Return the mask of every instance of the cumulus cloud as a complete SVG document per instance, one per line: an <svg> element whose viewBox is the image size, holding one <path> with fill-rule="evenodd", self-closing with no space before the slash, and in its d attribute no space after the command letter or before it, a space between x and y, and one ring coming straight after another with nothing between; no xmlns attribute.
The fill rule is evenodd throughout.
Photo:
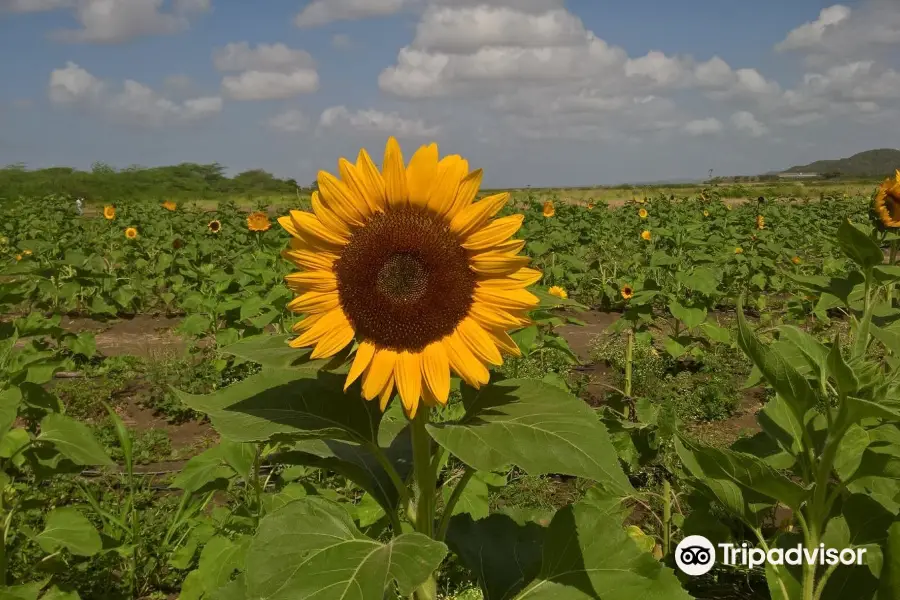
<svg viewBox="0 0 900 600"><path fill-rule="evenodd" d="M683 128L685 132L692 136L700 136L714 134L721 132L723 129L723 125L718 119L710 117L704 119L692 120L685 124Z"/></svg>
<svg viewBox="0 0 900 600"><path fill-rule="evenodd" d="M730 120L733 127L737 130L748 134L753 137L760 137L768 133L768 129L751 113L747 111L739 111L732 114Z"/></svg>
<svg viewBox="0 0 900 600"><path fill-rule="evenodd" d="M415 3L417 0L313 0L295 17L294 22L297 27L306 28L321 26L335 21L348 20L355 20L374 17L382 17L394 14Z"/></svg>
<svg viewBox="0 0 900 600"><path fill-rule="evenodd" d="M817 20L808 22L790 31L784 40L775 45L777 50L782 51L813 47L821 44L827 30L835 27L849 18L852 11L849 7L838 4L822 9Z"/></svg>
<svg viewBox="0 0 900 600"><path fill-rule="evenodd" d="M49 10L68 7L73 8L77 19L81 25L81 29L60 30L53 33L52 37L58 41L109 44L123 43L138 37L150 35L170 35L188 29L192 18L211 9L211 0L175 0L169 9L165 9L164 0L70 0L12 0L14 5L31 10Z"/></svg>
<svg viewBox="0 0 900 600"><path fill-rule="evenodd" d="M236 75L226 75L222 81L223 94L234 100L261 100L284 99L317 91L319 84L319 78L313 58L308 52L300 49L293 49L281 43L271 44L259 44L253 49L247 42L230 43L213 53L213 63L220 72L241 72Z"/></svg>
<svg viewBox="0 0 900 600"><path fill-rule="evenodd" d="M296 109L291 109L278 114L266 121L266 126L273 131L289 133L298 133L305 132L309 128L310 122L309 118L301 111Z"/></svg>
<svg viewBox="0 0 900 600"><path fill-rule="evenodd" d="M399 136L419 137L435 135L441 130L437 127L427 125L422 119L411 119L405 118L395 113L387 113L376 110L360 110L352 111L344 106L334 106L324 110L320 116L319 125L324 128L340 128L353 131L372 133L387 133Z"/></svg>
<svg viewBox="0 0 900 600"><path fill-rule="evenodd" d="M119 91L114 91L110 85L73 62L69 62L65 67L51 71L48 89L49 100L56 105L73 107L112 117L130 124L149 127L155 127L189 122L204 119L221 112L223 105L222 99L216 96L198 97L179 102L167 98L145 85L133 80L125 80Z"/></svg>
<svg viewBox="0 0 900 600"><path fill-rule="evenodd" d="M71 7L75 4L75 0L0 0L0 10L8 12L20 13L41 12Z"/></svg>

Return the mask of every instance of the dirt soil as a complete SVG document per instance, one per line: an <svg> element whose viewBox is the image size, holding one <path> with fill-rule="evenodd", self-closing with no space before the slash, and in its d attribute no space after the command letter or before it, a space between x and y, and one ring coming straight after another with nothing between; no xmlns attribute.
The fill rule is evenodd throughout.
<svg viewBox="0 0 900 600"><path fill-rule="evenodd" d="M98 321L88 318L63 318L61 325L64 329L76 333L87 331L94 332L98 351L107 356L120 356L127 355L145 358L157 358L175 355L182 355L187 351L188 343L172 330L180 323L181 318L157 317L149 315L138 315L131 318L107 322Z"/></svg>

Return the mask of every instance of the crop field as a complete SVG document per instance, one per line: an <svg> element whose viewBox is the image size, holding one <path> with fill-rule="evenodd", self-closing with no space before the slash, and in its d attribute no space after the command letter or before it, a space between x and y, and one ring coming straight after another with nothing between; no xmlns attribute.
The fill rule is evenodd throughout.
<svg viewBox="0 0 900 600"><path fill-rule="evenodd" d="M317 192L267 198L142 198L90 201L80 210L71 196L5 197L0 206L0 579L0 598L25 600L171 598L187 600L292 599L766 599L900 599L900 324L895 206L900 206L900 178L881 185L882 213L870 211L880 183L785 183L551 190L476 191L480 177L457 175L449 191L389 165L374 175L360 162L339 180L320 176ZM866 549L863 565L715 566L703 576L688 577L676 565L677 544L691 535L767 550L797 547Z"/></svg>

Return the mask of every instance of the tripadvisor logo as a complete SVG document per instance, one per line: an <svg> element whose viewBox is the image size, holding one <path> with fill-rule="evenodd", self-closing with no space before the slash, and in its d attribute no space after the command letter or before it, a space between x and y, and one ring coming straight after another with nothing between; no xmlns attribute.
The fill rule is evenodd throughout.
<svg viewBox="0 0 900 600"><path fill-rule="evenodd" d="M744 543L739 546L729 543L721 543L716 545L720 550L721 563L731 566L741 565L752 569L767 563L775 566L786 565L799 565L803 564L827 566L844 565L863 565L866 548L826 548L823 543L814 548L806 548L801 545L789 548L772 548L767 551L760 548L753 548ZM685 573L692 576L702 575L710 571L716 562L716 554L715 547L707 538L697 535L685 537L678 545L675 554L675 563Z"/></svg>

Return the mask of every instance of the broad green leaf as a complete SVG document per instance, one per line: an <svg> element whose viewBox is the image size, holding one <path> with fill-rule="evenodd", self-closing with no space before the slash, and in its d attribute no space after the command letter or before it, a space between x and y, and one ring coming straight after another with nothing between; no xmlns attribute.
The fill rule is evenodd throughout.
<svg viewBox="0 0 900 600"><path fill-rule="evenodd" d="M859 388L859 382L851 367L846 362L841 353L840 340L839 336L836 336L827 358L827 362L829 370L837 385L839 392L844 396L852 394Z"/></svg>
<svg viewBox="0 0 900 600"><path fill-rule="evenodd" d="M205 591L209 593L215 591L229 582L234 572L243 570L245 556L251 540L250 536L240 536L233 540L220 535L212 538L208 541L201 552L198 567L201 582Z"/></svg>
<svg viewBox="0 0 900 600"><path fill-rule="evenodd" d="M581 400L555 386L531 380L509 380L485 386L478 391L467 390L464 398L468 414L459 422L427 425L433 439L469 466L482 471L496 471L510 464L517 465L529 474L566 474L590 479L623 496L633 494L633 489L618 463L617 455L606 429L591 408Z"/></svg>
<svg viewBox="0 0 900 600"><path fill-rule="evenodd" d="M708 322L702 324L703 332L712 340L719 343L731 343L731 332L727 329Z"/></svg>
<svg viewBox="0 0 900 600"><path fill-rule="evenodd" d="M490 514L489 505L490 487L500 488L506 485L506 476L492 473L476 472L469 480L454 508L452 515L467 514L476 519L486 518ZM442 495L446 504L454 490L455 485L445 485L442 489Z"/></svg>
<svg viewBox="0 0 900 600"><path fill-rule="evenodd" d="M826 368L829 349L815 338L797 327L786 325L779 327L779 332L784 339L797 347L814 367L820 375L825 372Z"/></svg>
<svg viewBox="0 0 900 600"><path fill-rule="evenodd" d="M287 342L295 336L291 334L286 335L260 335L248 337L220 349L220 352L241 358L259 364L265 368L280 369L304 369L313 372L323 368L330 364L332 360L309 360L310 351L291 348Z"/></svg>
<svg viewBox="0 0 900 600"><path fill-rule="evenodd" d="M668 307L672 315L684 324L688 329L692 329L700 325L706 320L707 312L705 308L688 308L673 300Z"/></svg>
<svg viewBox="0 0 900 600"><path fill-rule="evenodd" d="M0 586L0 600L37 600L41 591L47 584L47 580L20 585L10 586Z"/></svg>
<svg viewBox="0 0 900 600"><path fill-rule="evenodd" d="M23 397L19 387L10 387L0 391L0 438L10 429L18 414L18 409Z"/></svg>
<svg viewBox="0 0 900 600"><path fill-rule="evenodd" d="M55 552L63 546L73 554L79 556L92 556L102 549L102 543L100 535L88 519L77 509L70 507L60 507L52 510L47 516L44 530L34 538L42 548L49 553Z"/></svg>
<svg viewBox="0 0 900 600"><path fill-rule="evenodd" d="M853 423L840 441L834 463L834 468L841 480L846 481L850 480L859 467L863 457L864 452L871 442L867 431L858 425Z"/></svg>
<svg viewBox="0 0 900 600"><path fill-rule="evenodd" d="M884 263L884 256L880 248L865 230L845 219L839 227L837 233L837 240L838 244L847 256L864 269Z"/></svg>
<svg viewBox="0 0 900 600"><path fill-rule="evenodd" d="M370 442L375 440L382 415L376 403L363 401L354 388L343 394L343 376L321 372L315 373L300 369L268 369L208 395L193 395L178 391L179 398L190 408L208 415L218 433L224 438L234 442L255 442L266 441L277 435L286 435L303 439L336 439L357 442Z"/></svg>
<svg viewBox="0 0 900 600"><path fill-rule="evenodd" d="M689 289L700 292L707 295L714 295L717 291L718 281L714 270L704 267L694 269L691 273L685 274L680 272L675 276L683 285Z"/></svg>
<svg viewBox="0 0 900 600"><path fill-rule="evenodd" d="M101 445L96 439L88 426L67 416L59 414L49 414L41 420L41 430L37 440L52 443L58 452L73 462L80 465L112 465L113 463Z"/></svg>
<svg viewBox="0 0 900 600"><path fill-rule="evenodd" d="M209 331L212 326L212 320L206 315L196 313L188 316L179 324L178 329L185 334L193 336L199 336Z"/></svg>
<svg viewBox="0 0 900 600"><path fill-rule="evenodd" d="M41 600L81 600L81 598L77 591L70 589L64 589L54 584L41 598Z"/></svg>
<svg viewBox="0 0 900 600"><path fill-rule="evenodd" d="M215 446L192 458L188 462L176 476L171 483L172 488L181 489L188 493L193 493L218 480L228 480L235 476L235 472L233 468L227 465L222 450L221 446Z"/></svg>
<svg viewBox="0 0 900 600"><path fill-rule="evenodd" d="M443 561L447 550L445 545L418 533L403 533L385 543L366 537L356 528L350 515L339 505L320 498L308 497L291 503L263 519L247 553L245 579L248 600L294 600L298 598L315 598L323 600L358 600L381 599L392 580L396 583L401 595L407 596L424 583Z"/></svg>
<svg viewBox="0 0 900 600"><path fill-rule="evenodd" d="M882 569L879 580L879 584L877 600L894 600L900 597L900 522L895 522L889 528L887 534L887 539L884 545L884 560Z"/></svg>
<svg viewBox="0 0 900 600"><path fill-rule="evenodd" d="M220 444L220 453L225 462L246 482L250 482L253 466L257 451L256 445L247 443L237 443L227 440L223 440Z"/></svg>
<svg viewBox="0 0 900 600"><path fill-rule="evenodd" d="M447 544L465 566L472 572L479 584L485 600L510 600L537 576L541 566L542 544L545 529L534 522L517 523L509 515L495 514L483 519L475 520L468 513L452 517L447 533Z"/></svg>
<svg viewBox="0 0 900 600"><path fill-rule="evenodd" d="M763 431L778 443L783 450L793 456L799 456L803 447L803 429L794 417L790 407L785 399L779 396L774 396L757 415L757 419Z"/></svg>

